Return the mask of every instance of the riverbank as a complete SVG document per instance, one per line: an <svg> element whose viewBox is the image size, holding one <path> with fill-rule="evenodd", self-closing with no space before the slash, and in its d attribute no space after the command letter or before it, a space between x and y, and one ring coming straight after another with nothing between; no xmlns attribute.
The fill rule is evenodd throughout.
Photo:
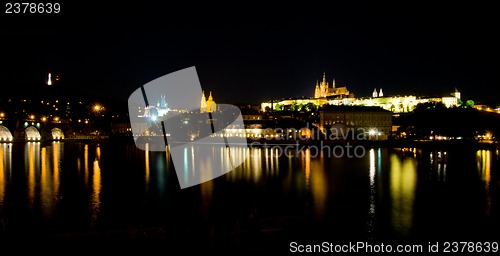
<svg viewBox="0 0 500 256"><path fill-rule="evenodd" d="M273 140L261 139L257 140L251 139L247 140L249 146L254 147L283 146L283 147L290 146L314 146L318 147L333 146L360 146L371 147L394 148L439 148L468 147L480 149L500 149L500 142L496 141L486 141L464 140L408 140L404 139L400 140Z"/></svg>

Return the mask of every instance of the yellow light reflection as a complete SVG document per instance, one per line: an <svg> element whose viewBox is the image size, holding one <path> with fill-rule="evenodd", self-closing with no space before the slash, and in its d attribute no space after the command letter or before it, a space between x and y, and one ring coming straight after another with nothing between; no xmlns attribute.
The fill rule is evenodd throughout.
<svg viewBox="0 0 500 256"><path fill-rule="evenodd" d="M92 225L93 223L94 225L97 221L100 209L101 202L100 198L101 190L102 183L101 185L101 170L99 166L99 162L96 158L93 163L92 187L91 204Z"/></svg>
<svg viewBox="0 0 500 256"><path fill-rule="evenodd" d="M307 166L306 172L309 172L310 190L312 194L313 204L314 208L313 209L315 217L320 220L325 218L326 214L326 205L328 192L328 188L327 179L325 176L325 170L323 160L324 158L315 159L311 162L311 153L308 148L306 151L306 168Z"/></svg>
<svg viewBox="0 0 500 256"><path fill-rule="evenodd" d="M309 190L310 184L310 173L311 169L310 164L310 150L308 149L304 151L306 152L302 152L303 163L305 164L304 168L303 168L305 172L305 180L306 190Z"/></svg>
<svg viewBox="0 0 500 256"><path fill-rule="evenodd" d="M262 166L261 162L262 158L262 152L261 148L255 148L253 149L252 160L252 166L250 169L252 172L252 178L254 182L258 182L260 180L262 173Z"/></svg>
<svg viewBox="0 0 500 256"><path fill-rule="evenodd" d="M37 152L39 152L40 146L41 145L37 142L28 142L26 145L27 157L28 157L27 161L28 173L28 203L30 208L34 207L36 188L36 167L38 167L37 162L39 159Z"/></svg>
<svg viewBox="0 0 500 256"><path fill-rule="evenodd" d="M50 211L51 207L50 206L53 201L50 189L51 185L50 184L50 180L48 180L47 167L47 163L46 158L47 156L46 147L42 147L41 152L41 176L40 180L41 196L42 210L43 212L46 216L50 215Z"/></svg>
<svg viewBox="0 0 500 256"><path fill-rule="evenodd" d="M4 145L6 144L1 144L0 149L0 209L2 209L5 195L6 180L6 176L4 164L4 156L5 152Z"/></svg>
<svg viewBox="0 0 500 256"><path fill-rule="evenodd" d="M54 163L53 174L53 186L54 192L53 190L54 195L59 196L59 182L60 176L59 176L61 169L61 162L62 146L61 142L57 141L53 142L53 159Z"/></svg>
<svg viewBox="0 0 500 256"><path fill-rule="evenodd" d="M272 151L271 153L268 151L271 151L267 148L265 148L264 152L265 158L264 156L265 160L265 170L269 170L269 154L272 154Z"/></svg>
<svg viewBox="0 0 500 256"><path fill-rule="evenodd" d="M170 145L167 145L166 147L165 158L166 162L165 163L166 169L165 167L166 171L165 171L167 175L167 177L170 173L170 169L172 165L171 162L170 153L171 155L170 149Z"/></svg>
<svg viewBox="0 0 500 256"><path fill-rule="evenodd" d="M96 157L98 161L100 161L101 153L100 145L97 145L96 150Z"/></svg>
<svg viewBox="0 0 500 256"><path fill-rule="evenodd" d="M479 150L476 152L478 169L481 178L484 184L484 188L486 196L486 208L485 210L488 217L491 213L491 168L492 154L491 150Z"/></svg>
<svg viewBox="0 0 500 256"><path fill-rule="evenodd" d="M145 188L147 192L149 190L150 176L150 171L149 154L149 143L146 143L145 146L145 151L144 149L145 155Z"/></svg>
<svg viewBox="0 0 500 256"><path fill-rule="evenodd" d="M12 144L10 143L3 143L1 144L0 145L0 210L2 209L5 198L6 187L10 180L11 172L12 149Z"/></svg>
<svg viewBox="0 0 500 256"><path fill-rule="evenodd" d="M88 148L88 144L85 144L84 147L84 184L85 188L88 188L88 184L89 170L89 158L88 153L89 155Z"/></svg>
<svg viewBox="0 0 500 256"><path fill-rule="evenodd" d="M284 154L284 151L280 151L277 149L273 149L272 152L270 161L271 169L271 173L274 177L275 176L279 174L279 165L278 156L280 156L280 154Z"/></svg>
<svg viewBox="0 0 500 256"><path fill-rule="evenodd" d="M399 159L396 155L392 155L391 158L390 183L391 199L391 217L392 225L397 233L403 236L407 235L411 232L413 220L413 211L417 178L416 169L416 160L412 158Z"/></svg>

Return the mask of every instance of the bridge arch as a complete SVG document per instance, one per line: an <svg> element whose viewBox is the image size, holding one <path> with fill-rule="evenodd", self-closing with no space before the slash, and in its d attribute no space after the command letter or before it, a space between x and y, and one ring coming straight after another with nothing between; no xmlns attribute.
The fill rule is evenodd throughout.
<svg viewBox="0 0 500 256"><path fill-rule="evenodd" d="M51 133L53 140L62 140L64 139L64 135L63 131L59 128L53 128L51 131Z"/></svg>
<svg viewBox="0 0 500 256"><path fill-rule="evenodd" d="M41 135L38 129L34 126L29 126L25 129L26 139L29 141L40 141L41 139Z"/></svg>
<svg viewBox="0 0 500 256"><path fill-rule="evenodd" d="M11 133L8 128L2 125L0 125L0 142L9 142L13 140L13 137Z"/></svg>

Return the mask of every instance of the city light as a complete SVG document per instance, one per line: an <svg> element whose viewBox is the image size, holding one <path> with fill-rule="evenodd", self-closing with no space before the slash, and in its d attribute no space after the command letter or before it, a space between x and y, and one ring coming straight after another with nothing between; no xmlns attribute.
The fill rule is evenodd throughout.
<svg viewBox="0 0 500 256"><path fill-rule="evenodd" d="M5 117L5 113L1 112L3 113L0 113L0 117L2 118Z"/></svg>
<svg viewBox="0 0 500 256"><path fill-rule="evenodd" d="M376 130L374 129L370 129L369 131L369 135L372 136L374 136L376 134Z"/></svg>

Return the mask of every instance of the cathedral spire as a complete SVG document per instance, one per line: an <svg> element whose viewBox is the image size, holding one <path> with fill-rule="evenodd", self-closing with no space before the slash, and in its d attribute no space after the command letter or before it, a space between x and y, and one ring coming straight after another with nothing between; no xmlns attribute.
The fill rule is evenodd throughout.
<svg viewBox="0 0 500 256"><path fill-rule="evenodd" d="M335 88L335 78L333 78L332 85L333 88Z"/></svg>
<svg viewBox="0 0 500 256"><path fill-rule="evenodd" d="M375 87L374 90L372 94L373 99L374 98L377 98L378 97L378 93Z"/></svg>
<svg viewBox="0 0 500 256"><path fill-rule="evenodd" d="M326 83L326 75L324 71L323 76L323 81L321 82Z"/></svg>
<svg viewBox="0 0 500 256"><path fill-rule="evenodd" d="M205 96L204 91L202 91L202 94L200 106L200 111L203 112L201 113L206 112L207 106L207 104Z"/></svg>

